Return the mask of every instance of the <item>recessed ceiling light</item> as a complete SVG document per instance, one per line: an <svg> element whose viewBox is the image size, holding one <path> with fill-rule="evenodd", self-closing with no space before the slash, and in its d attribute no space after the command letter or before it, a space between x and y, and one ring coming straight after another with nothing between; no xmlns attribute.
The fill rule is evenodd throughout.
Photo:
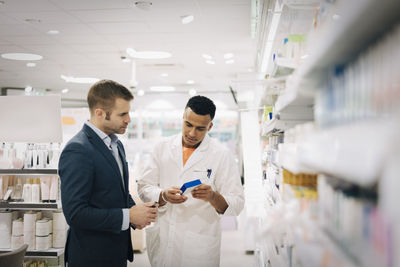
<svg viewBox="0 0 400 267"><path fill-rule="evenodd" d="M96 82L100 80L96 78L82 77L76 77L61 75L60 77L67 82L76 83L78 83L91 84Z"/></svg>
<svg viewBox="0 0 400 267"><path fill-rule="evenodd" d="M70 90L67 88L64 89L63 88L61 92L65 94L66 93Z"/></svg>
<svg viewBox="0 0 400 267"><path fill-rule="evenodd" d="M162 59L171 57L171 53L166 52L162 51L137 51L131 48L127 48L126 53L127 51L128 55L134 58L147 59Z"/></svg>
<svg viewBox="0 0 400 267"><path fill-rule="evenodd" d="M47 34L52 35L56 35L60 33L58 30L49 30L47 33Z"/></svg>
<svg viewBox="0 0 400 267"><path fill-rule="evenodd" d="M39 19L29 18L24 20L27 22L32 23L41 23L41 20Z"/></svg>
<svg viewBox="0 0 400 267"><path fill-rule="evenodd" d="M196 82L192 80L187 80L186 83L189 84L194 84Z"/></svg>
<svg viewBox="0 0 400 267"><path fill-rule="evenodd" d="M223 57L225 58L223 59L230 59L234 57L234 54L232 53L225 53Z"/></svg>
<svg viewBox="0 0 400 267"><path fill-rule="evenodd" d="M150 87L151 92L152 91L159 92L170 92L175 91L175 87L169 86L154 86Z"/></svg>
<svg viewBox="0 0 400 267"><path fill-rule="evenodd" d="M136 7L143 10L147 11L150 10L151 6L152 6L152 2L148 1L137 1L134 3L135 7Z"/></svg>
<svg viewBox="0 0 400 267"><path fill-rule="evenodd" d="M21 60L32 61L41 60L43 57L41 55L25 53L6 53L1 55L3 58L13 60Z"/></svg>
<svg viewBox="0 0 400 267"><path fill-rule="evenodd" d="M207 54L202 54L202 57L208 60L211 60L212 58L213 57Z"/></svg>
<svg viewBox="0 0 400 267"><path fill-rule="evenodd" d="M233 64L234 62L234 60L232 59L228 59L230 60L226 60L225 63L228 64Z"/></svg>
<svg viewBox="0 0 400 267"><path fill-rule="evenodd" d="M26 86L25 89L25 93L31 93L33 89L31 86Z"/></svg>
<svg viewBox="0 0 400 267"><path fill-rule="evenodd" d="M193 88L189 90L189 95L192 96L196 95L197 91Z"/></svg>
<svg viewBox="0 0 400 267"><path fill-rule="evenodd" d="M165 77L168 77L168 73L163 73L159 76Z"/></svg>
<svg viewBox="0 0 400 267"><path fill-rule="evenodd" d="M25 65L28 67L35 67L36 65L36 63L30 62L29 62Z"/></svg>
<svg viewBox="0 0 400 267"><path fill-rule="evenodd" d="M138 91L138 96L143 96L145 93L145 91L141 89L139 90Z"/></svg>
<svg viewBox="0 0 400 267"><path fill-rule="evenodd" d="M211 65L215 64L215 61L211 60L207 60L206 63L209 64L213 64Z"/></svg>
<svg viewBox="0 0 400 267"><path fill-rule="evenodd" d="M194 16L192 15L184 15L186 16L181 16L181 20L182 24L187 24L191 23L194 19Z"/></svg>
<svg viewBox="0 0 400 267"><path fill-rule="evenodd" d="M305 59L309 57L308 56L310 55L306 54L302 56L301 55L301 59Z"/></svg>

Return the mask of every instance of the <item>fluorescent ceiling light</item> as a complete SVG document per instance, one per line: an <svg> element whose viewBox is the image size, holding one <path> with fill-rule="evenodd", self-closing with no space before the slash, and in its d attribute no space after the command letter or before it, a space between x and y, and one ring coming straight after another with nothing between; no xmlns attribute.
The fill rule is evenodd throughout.
<svg viewBox="0 0 400 267"><path fill-rule="evenodd" d="M196 82L192 80L187 80L186 83L189 84L194 84Z"/></svg>
<svg viewBox="0 0 400 267"><path fill-rule="evenodd" d="M163 73L159 76L165 77L168 77L168 73Z"/></svg>
<svg viewBox="0 0 400 267"><path fill-rule="evenodd" d="M154 86L150 87L151 92L152 91L159 92L170 92L175 91L175 87L169 86Z"/></svg>
<svg viewBox="0 0 400 267"><path fill-rule="evenodd" d="M49 30L47 33L47 34L52 35L56 35L60 33L58 30Z"/></svg>
<svg viewBox="0 0 400 267"><path fill-rule="evenodd" d="M76 77L61 75L60 77L66 81L67 82L76 83L91 84L96 82L100 80L96 78L82 77Z"/></svg>
<svg viewBox="0 0 400 267"><path fill-rule="evenodd" d="M170 110L175 108L173 104L170 102L163 99L159 99L155 100L145 107L146 109L161 110Z"/></svg>
<svg viewBox="0 0 400 267"><path fill-rule="evenodd" d="M64 89L63 88L61 92L65 94L66 93L70 90L67 88Z"/></svg>
<svg viewBox="0 0 400 267"><path fill-rule="evenodd" d="M185 16L181 16L182 25L183 24L187 24L191 23L194 19L194 16L192 15L187 15Z"/></svg>
<svg viewBox="0 0 400 267"><path fill-rule="evenodd" d="M202 57L208 60L211 60L212 58L213 57L207 54L202 54Z"/></svg>
<svg viewBox="0 0 400 267"><path fill-rule="evenodd" d="M25 65L28 67L35 67L36 65L36 63L30 62L29 62Z"/></svg>
<svg viewBox="0 0 400 267"><path fill-rule="evenodd" d="M225 58L223 59L230 59L234 57L234 54L232 53L225 53L223 57Z"/></svg>
<svg viewBox="0 0 400 267"><path fill-rule="evenodd" d="M211 65L215 64L215 61L211 60L207 60L206 62L207 64L211 64Z"/></svg>
<svg viewBox="0 0 400 267"><path fill-rule="evenodd" d="M225 63L228 64L233 64L234 62L234 60L232 59L228 59L230 60L226 60Z"/></svg>
<svg viewBox="0 0 400 267"><path fill-rule="evenodd" d="M32 61L41 60L43 57L41 55L25 53L5 53L1 55L3 58L13 60L21 60Z"/></svg>
<svg viewBox="0 0 400 267"><path fill-rule="evenodd" d="M272 19L271 24L266 43L264 49L263 57L261 63L261 67L260 69L261 73L266 73L269 63L269 59L271 55L273 46L273 42L278 28L282 10L283 5L280 5L278 0L275 4L274 13Z"/></svg>
<svg viewBox="0 0 400 267"><path fill-rule="evenodd" d="M127 48L126 51L128 54L130 56L134 58L147 59L161 59L168 58L172 56L171 53L166 52L162 51L137 51L132 48Z"/></svg>
<svg viewBox="0 0 400 267"><path fill-rule="evenodd" d="M143 96L145 93L145 91L141 89L139 90L138 91L138 96Z"/></svg>
<svg viewBox="0 0 400 267"><path fill-rule="evenodd" d="M189 93L190 96L192 96L196 95L197 91L193 88L191 89L190 89L188 93Z"/></svg>

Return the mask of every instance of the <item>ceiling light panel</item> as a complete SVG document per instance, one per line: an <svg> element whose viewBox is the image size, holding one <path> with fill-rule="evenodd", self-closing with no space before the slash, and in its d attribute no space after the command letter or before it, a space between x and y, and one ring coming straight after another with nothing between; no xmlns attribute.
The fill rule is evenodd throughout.
<svg viewBox="0 0 400 267"><path fill-rule="evenodd" d="M182 24L187 24L191 23L194 19L194 16L192 15L185 15L187 16L182 16L181 19Z"/></svg>
<svg viewBox="0 0 400 267"><path fill-rule="evenodd" d="M33 61L40 60L44 57L43 56L35 54L23 53L3 53L5 54L1 54L1 58L2 57L6 59L14 60L18 60Z"/></svg>

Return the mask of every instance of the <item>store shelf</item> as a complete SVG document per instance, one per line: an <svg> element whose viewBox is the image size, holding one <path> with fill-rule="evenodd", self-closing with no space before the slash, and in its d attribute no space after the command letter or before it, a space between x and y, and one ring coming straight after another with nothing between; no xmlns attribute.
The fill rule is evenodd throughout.
<svg viewBox="0 0 400 267"><path fill-rule="evenodd" d="M333 66L346 63L359 53L361 49L377 38L381 34L390 28L389 27L399 21L398 13L400 9L400 1L396 0L384 0L380 1L372 0L355 0L353 1L338 1L337 9L335 13L337 19L331 19L323 25L320 25L315 34L311 34L308 39L309 46L307 59L298 70L301 77L309 77L319 75L319 71L329 68Z"/></svg>
<svg viewBox="0 0 400 267"><path fill-rule="evenodd" d="M280 95L277 100L275 104L275 111L280 113L282 115L290 116L298 119L309 120L313 120L313 110L314 100L313 96L304 94L293 89L287 88L287 90Z"/></svg>
<svg viewBox="0 0 400 267"><path fill-rule="evenodd" d="M275 133L284 131L285 130L293 127L299 124L307 122L303 120L282 120L275 118L271 119L273 120L267 122L262 125L262 135L265 136L269 136Z"/></svg>
<svg viewBox="0 0 400 267"><path fill-rule="evenodd" d="M25 258L57 258L64 254L64 248L51 248L51 249L44 251L26 251ZM8 252L13 251L10 249L0 249L0 253Z"/></svg>
<svg viewBox="0 0 400 267"><path fill-rule="evenodd" d="M300 163L322 173L326 173L330 175L344 179L362 186L370 186L377 182L379 177L392 145L398 142L398 136L400 136L400 126L397 119L393 119L366 121L357 123L347 124L337 127L317 132L308 136L304 143L300 144L299 148L297 152Z"/></svg>
<svg viewBox="0 0 400 267"><path fill-rule="evenodd" d="M13 202L1 201L0 204L0 209L21 210L57 210L61 209L61 202L51 203L35 203L17 202Z"/></svg>
<svg viewBox="0 0 400 267"><path fill-rule="evenodd" d="M303 222L302 226L295 226L293 231L294 237L294 244L297 251L296 255L300 261L304 266L340 266L353 267L360 266L354 256L349 253L337 240L332 239L331 236L316 223L312 222L305 223Z"/></svg>
<svg viewBox="0 0 400 267"><path fill-rule="evenodd" d="M286 169L295 174L304 173L312 174L317 173L312 169L308 167L301 162L301 155L298 150L298 145L296 144L284 143L283 144L279 144L279 164L282 168Z"/></svg>
<svg viewBox="0 0 400 267"><path fill-rule="evenodd" d="M356 56L365 47L385 31L389 29L388 25L393 25L399 21L398 12L400 9L400 1L394 0L374 1L376 0L355 0L353 1L342 1L338 2L337 13L339 19L334 20L332 19L319 27L316 31L310 34L308 42L309 43L308 56L294 72L290 81L287 82L286 91L280 95L275 104L275 110L282 113L296 114L295 111L302 107L306 112L313 107L315 90L326 71L335 66L345 64ZM280 58L280 64L288 66L294 64Z"/></svg>
<svg viewBox="0 0 400 267"><path fill-rule="evenodd" d="M298 61L295 60L290 58L277 57L274 62L279 67L281 67L291 69L297 69L299 65Z"/></svg>
<svg viewBox="0 0 400 267"><path fill-rule="evenodd" d="M0 169L0 174L5 175L56 175L58 174L58 170L56 169Z"/></svg>

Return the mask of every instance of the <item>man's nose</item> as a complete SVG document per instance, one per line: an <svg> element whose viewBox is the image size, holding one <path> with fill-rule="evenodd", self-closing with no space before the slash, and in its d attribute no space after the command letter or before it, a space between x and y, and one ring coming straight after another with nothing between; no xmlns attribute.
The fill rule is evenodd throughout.
<svg viewBox="0 0 400 267"><path fill-rule="evenodd" d="M189 134L192 136L195 136L196 132L195 133L195 128L194 127L190 130Z"/></svg>

